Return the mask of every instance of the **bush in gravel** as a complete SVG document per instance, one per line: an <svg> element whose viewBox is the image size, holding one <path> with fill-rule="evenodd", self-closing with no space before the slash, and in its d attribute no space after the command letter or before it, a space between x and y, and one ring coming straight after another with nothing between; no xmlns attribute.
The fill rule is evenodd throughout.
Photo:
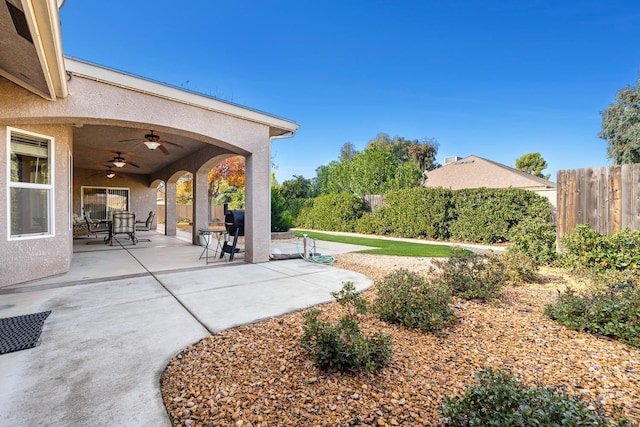
<svg viewBox="0 0 640 427"><path fill-rule="evenodd" d="M502 288L507 279L505 264L498 257L487 255L477 254L457 248L452 248L451 256L445 260L433 260L434 264L441 270L440 279L441 283L451 289L452 293L462 299L477 299L485 301L498 299L501 295Z"/></svg>
<svg viewBox="0 0 640 427"><path fill-rule="evenodd" d="M505 283L508 284L515 285L523 283L530 283L535 282L538 278L538 266L532 257L522 253L508 251L502 255L491 254L489 258L497 258L495 262L502 262L505 270Z"/></svg>
<svg viewBox="0 0 640 427"><path fill-rule="evenodd" d="M303 314L304 322L304 331L300 341L301 346L311 354L317 366L324 369L344 371L354 371L365 370L370 372L383 366L391 359L392 355L391 341L390 337L380 332L376 332L370 337L363 337L358 324L358 316L366 313L368 302L355 291L355 285L351 282L345 282L341 291L332 293L332 295L341 305L347 309L347 313L335 325L318 319L323 312L318 309L309 310Z"/></svg>
<svg viewBox="0 0 640 427"><path fill-rule="evenodd" d="M451 299L451 294L448 288L405 269L401 269L390 274L377 284L378 296L372 307L373 311L381 320L391 323L399 324L408 328L419 329L435 332L441 331L446 325L454 319L453 311L450 307Z"/></svg>
<svg viewBox="0 0 640 427"><path fill-rule="evenodd" d="M584 266L596 270L614 269L619 270L637 270L640 266L640 231L621 230L609 236L603 236L586 224L579 224L571 232L560 239L562 250L560 261L566 267L574 269Z"/></svg>
<svg viewBox="0 0 640 427"><path fill-rule="evenodd" d="M627 279L601 290L597 289L582 295L570 288L559 295L555 303L546 306L545 313L552 319L572 329L613 338L632 346L640 348L640 287L637 280Z"/></svg>
<svg viewBox="0 0 640 427"><path fill-rule="evenodd" d="M551 264L556 258L556 225L543 218L526 218L517 225L511 230L510 240L512 244L508 249L508 252L520 253L528 256L539 265Z"/></svg>
<svg viewBox="0 0 640 427"><path fill-rule="evenodd" d="M601 410L591 411L584 402L570 397L550 387L540 388L530 388L523 385L509 374L505 372L489 368L476 373L477 385L470 386L461 398L446 398L440 411L445 425L452 426L576 426L580 425L597 426L611 426L616 424L603 415ZM617 426L631 426L630 422L624 419L617 422Z"/></svg>

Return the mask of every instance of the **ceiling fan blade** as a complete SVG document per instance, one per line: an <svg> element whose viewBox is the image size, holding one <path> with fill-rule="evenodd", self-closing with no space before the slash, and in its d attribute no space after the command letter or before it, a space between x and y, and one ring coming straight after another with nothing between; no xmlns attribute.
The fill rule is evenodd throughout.
<svg viewBox="0 0 640 427"><path fill-rule="evenodd" d="M164 145L161 144L158 148L159 148L161 152L162 151L163 154L167 155L171 154L169 152Z"/></svg>
<svg viewBox="0 0 640 427"><path fill-rule="evenodd" d="M120 142L127 142L136 141L140 141L140 138L132 138L134 139L129 139L117 141Z"/></svg>
<svg viewBox="0 0 640 427"><path fill-rule="evenodd" d="M137 164L129 161L125 162L128 164L126 165L130 165L136 168L140 168L141 167Z"/></svg>
<svg viewBox="0 0 640 427"><path fill-rule="evenodd" d="M181 148L183 148L182 146L176 143L171 142L163 140L161 141L163 144L167 144Z"/></svg>

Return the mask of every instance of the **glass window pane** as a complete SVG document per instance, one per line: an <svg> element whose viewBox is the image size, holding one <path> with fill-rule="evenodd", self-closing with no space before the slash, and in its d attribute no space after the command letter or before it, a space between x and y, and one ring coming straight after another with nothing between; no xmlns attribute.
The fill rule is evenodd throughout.
<svg viewBox="0 0 640 427"><path fill-rule="evenodd" d="M11 230L10 232L12 237L33 234L49 234L48 197L49 190L44 189L18 188L13 187L10 189L11 207Z"/></svg>
<svg viewBox="0 0 640 427"><path fill-rule="evenodd" d="M19 182L41 184L50 184L49 163L49 140L12 132L11 137L11 182Z"/></svg>

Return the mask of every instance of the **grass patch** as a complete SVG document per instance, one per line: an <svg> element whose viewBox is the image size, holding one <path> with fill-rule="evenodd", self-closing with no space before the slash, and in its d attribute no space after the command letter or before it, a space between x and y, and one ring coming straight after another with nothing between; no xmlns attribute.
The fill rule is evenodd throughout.
<svg viewBox="0 0 640 427"><path fill-rule="evenodd" d="M409 256L420 257L449 257L451 254L451 247L444 245L439 245L416 243L383 239L343 235L337 235L306 231L296 231L296 236L301 237L303 233L308 235L311 238L326 241L365 246L376 247L373 249L358 251L358 253L362 253L382 255Z"/></svg>

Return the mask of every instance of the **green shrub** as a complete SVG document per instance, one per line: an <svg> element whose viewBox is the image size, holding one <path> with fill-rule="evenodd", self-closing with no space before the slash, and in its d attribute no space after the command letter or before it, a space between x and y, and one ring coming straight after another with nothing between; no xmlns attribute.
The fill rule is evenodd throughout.
<svg viewBox="0 0 640 427"><path fill-rule="evenodd" d="M298 217L298 222L299 226L318 230L337 231L354 231L357 220L364 214L365 210L363 199L350 194L342 193L337 194L328 194L319 196L313 200L312 206L302 208Z"/></svg>
<svg viewBox="0 0 640 427"><path fill-rule="evenodd" d="M282 194L280 187L272 186L271 191L271 232L281 232L288 231L293 225L293 220L291 214L287 208L286 201Z"/></svg>
<svg viewBox="0 0 640 427"><path fill-rule="evenodd" d="M405 269L401 269L385 277L381 282L377 284L378 296L372 307L374 312L380 319L390 323L395 323L409 328L420 329L438 333L450 322L454 319L453 311L450 307L451 299L451 293L447 288Z"/></svg>
<svg viewBox="0 0 640 427"><path fill-rule="evenodd" d="M376 209L370 213L364 213L362 217L358 219L354 230L359 233L367 234L384 235L391 234L391 230L387 223L385 216L384 209Z"/></svg>
<svg viewBox="0 0 640 427"><path fill-rule="evenodd" d="M505 266L499 259L486 255L476 254L453 247L451 255L448 259L432 261L441 269L441 282L452 290L453 294L463 299L477 299L485 301L498 299L501 295L502 288L507 279Z"/></svg>
<svg viewBox="0 0 640 427"><path fill-rule="evenodd" d="M531 191L511 188L500 189L479 188L460 190L454 193L454 215L455 219L450 226L450 235L452 239L462 241L487 243L491 244L509 241L512 228L526 218L536 218L546 220L551 216L551 206L547 199Z"/></svg>
<svg viewBox="0 0 640 427"><path fill-rule="evenodd" d="M556 258L556 226L547 220L542 218L525 218L512 228L510 237L511 245L507 251L528 255L537 265L544 265L552 263Z"/></svg>
<svg viewBox="0 0 640 427"><path fill-rule="evenodd" d="M508 284L515 285L523 283L530 283L535 282L538 278L538 266L532 257L522 253L516 252L508 251L502 255L490 255L491 258L496 258L495 262L502 262L505 274L505 283Z"/></svg>
<svg viewBox="0 0 640 427"><path fill-rule="evenodd" d="M287 199L286 202L287 208L291 214L294 225L298 226L298 217L302 209L306 207L313 207L313 199L307 198L296 198L294 199Z"/></svg>
<svg viewBox="0 0 640 427"><path fill-rule="evenodd" d="M417 237L439 239L447 239L449 235L449 225L451 210L452 190L437 188L424 188L420 187L395 191L385 194L385 204L381 209L381 217L385 219L383 229L396 236L413 238Z"/></svg>
<svg viewBox="0 0 640 427"><path fill-rule="evenodd" d="M451 426L608 426L616 425L603 415L601 410L592 411L581 401L570 397L550 387L540 388L527 388L506 372L489 368L475 373L478 384L470 386L461 398L446 398L440 411L446 425ZM628 420L622 420L617 424L622 427L631 425Z"/></svg>
<svg viewBox="0 0 640 427"><path fill-rule="evenodd" d="M610 337L632 346L640 348L640 288L637 281L628 279L603 289L593 289L583 296L570 288L560 294L554 304L546 306L545 313L552 319L572 329Z"/></svg>
<svg viewBox="0 0 640 427"><path fill-rule="evenodd" d="M569 233L561 238L562 253L560 257L561 264L569 268L574 269L584 266L596 270L611 269L624 270L628 269L635 270L640 266L640 231L621 230L609 236L603 236L586 224L580 224Z"/></svg>
<svg viewBox="0 0 640 427"><path fill-rule="evenodd" d="M347 314L334 324L320 320L321 310L317 309L309 310L303 314L304 322L304 331L300 341L301 346L309 352L318 367L331 370L348 371L354 371L365 370L369 372L384 366L392 357L391 338L378 331L368 338L362 335L357 321L359 314L365 314L367 310L367 301L355 292L355 285L351 282L346 282L341 291L332 293L332 295L341 305L347 309Z"/></svg>

